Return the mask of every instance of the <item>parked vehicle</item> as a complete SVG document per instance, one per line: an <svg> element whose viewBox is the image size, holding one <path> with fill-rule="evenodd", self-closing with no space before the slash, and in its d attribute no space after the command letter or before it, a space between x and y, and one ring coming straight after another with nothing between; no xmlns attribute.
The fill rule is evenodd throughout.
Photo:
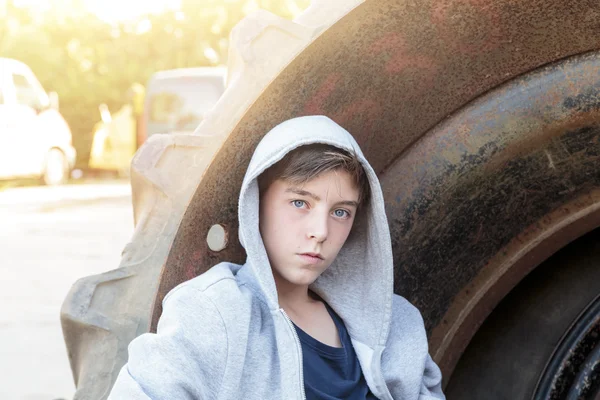
<svg viewBox="0 0 600 400"><path fill-rule="evenodd" d="M101 109L102 120L95 126L89 168L124 172L128 171L134 152L151 136L157 134L188 134L193 132L202 121L206 112L212 108L225 90L225 68L217 67L200 67L169 70L155 73L149 80L145 89L136 86L132 87L130 104L124 106L112 116L105 106Z"/></svg>
<svg viewBox="0 0 600 400"><path fill-rule="evenodd" d="M164 296L179 283L204 272L221 261L244 262L245 254L238 237L237 205L240 185L254 148L264 134L281 121L300 115L325 114L351 131L380 178L390 228L395 268L394 289L421 310L428 333L430 353L442 370L448 400L600 399L600 45L598 25L600 2L552 0L542 2L506 0L317 0L293 22L263 12L251 14L232 31L226 92L195 135L156 138L139 149L132 166L133 202L136 228L118 269L75 283L62 309L63 329L80 398L104 399L127 357L127 344L142 332L155 331ZM386 356L409 362L401 351ZM378 358L365 365L377 369Z"/></svg>
<svg viewBox="0 0 600 400"><path fill-rule="evenodd" d="M0 179L39 178L47 185L63 184L69 177L76 160L76 151L72 144L72 135L67 123L58 110L58 96L54 91L48 95L30 68L25 64L14 59L0 58Z"/></svg>
<svg viewBox="0 0 600 400"><path fill-rule="evenodd" d="M138 147L149 137L155 134L166 133L192 133L204 119L206 112L212 109L225 90L226 69L221 67L202 67L198 68L186 68L157 72L150 79L146 87L142 126L138 138Z"/></svg>

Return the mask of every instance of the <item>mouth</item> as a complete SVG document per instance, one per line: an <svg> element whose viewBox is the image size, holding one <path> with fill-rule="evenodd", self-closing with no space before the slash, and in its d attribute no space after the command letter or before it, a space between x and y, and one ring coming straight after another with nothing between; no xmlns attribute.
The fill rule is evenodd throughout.
<svg viewBox="0 0 600 400"><path fill-rule="evenodd" d="M320 253L316 253L309 252L305 253L301 253L301 255L304 255L321 259L322 260L324 259L322 255Z"/></svg>
<svg viewBox="0 0 600 400"><path fill-rule="evenodd" d="M323 256L321 254L308 252L309 253L299 253L298 255L305 261L311 264L315 264L324 260Z"/></svg>

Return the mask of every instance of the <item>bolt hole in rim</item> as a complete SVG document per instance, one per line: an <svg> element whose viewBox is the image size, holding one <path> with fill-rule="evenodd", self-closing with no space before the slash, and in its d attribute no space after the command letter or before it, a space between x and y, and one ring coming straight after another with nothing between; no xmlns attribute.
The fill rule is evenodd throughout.
<svg viewBox="0 0 600 400"><path fill-rule="evenodd" d="M206 240L209 248L215 252L219 252L223 250L227 247L228 241L228 235L227 231L223 225L219 224L215 224L209 229Z"/></svg>
<svg viewBox="0 0 600 400"><path fill-rule="evenodd" d="M598 295L585 309L578 317L558 344L542 374L535 391L534 400L557 400L561 399L572 400L600 400L600 295Z"/></svg>

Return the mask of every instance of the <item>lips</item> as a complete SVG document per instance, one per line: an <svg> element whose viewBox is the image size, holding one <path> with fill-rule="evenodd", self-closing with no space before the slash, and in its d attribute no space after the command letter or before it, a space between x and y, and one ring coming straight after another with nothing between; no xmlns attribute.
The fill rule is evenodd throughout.
<svg viewBox="0 0 600 400"><path fill-rule="evenodd" d="M304 253L300 254L303 255L317 258L323 260L323 256L321 254L317 253L307 252L308 253Z"/></svg>
<svg viewBox="0 0 600 400"><path fill-rule="evenodd" d="M317 253L302 253L297 255L306 263L312 265L317 264L323 261L323 256Z"/></svg>

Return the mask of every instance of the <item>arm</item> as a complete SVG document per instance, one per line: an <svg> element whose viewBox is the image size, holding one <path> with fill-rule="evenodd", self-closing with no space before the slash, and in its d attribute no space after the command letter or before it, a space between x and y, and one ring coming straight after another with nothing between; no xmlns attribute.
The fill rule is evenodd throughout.
<svg viewBox="0 0 600 400"><path fill-rule="evenodd" d="M432 359L430 355L427 355L419 397L419 400L428 400L439 399L446 400L442 390L441 386L442 382L442 375L439 368Z"/></svg>
<svg viewBox="0 0 600 400"><path fill-rule="evenodd" d="M393 299L390 332L385 350L382 355L382 368L385 381L393 399L428 400L446 400L441 388L442 376L440 370L429 354L428 343L423 319L418 309L400 296L394 294Z"/></svg>
<svg viewBox="0 0 600 400"><path fill-rule="evenodd" d="M156 334L146 333L133 340L129 346L129 359L126 365L121 369L108 400L204 399L216 398L223 378L227 353L227 346L224 322L215 305L202 291L182 285L172 290L163 300L163 312L159 321Z"/></svg>

